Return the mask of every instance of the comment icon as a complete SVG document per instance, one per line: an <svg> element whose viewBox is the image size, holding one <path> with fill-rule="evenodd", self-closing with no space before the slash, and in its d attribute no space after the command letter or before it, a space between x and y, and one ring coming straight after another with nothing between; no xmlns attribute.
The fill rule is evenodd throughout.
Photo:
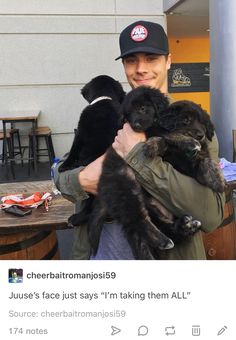
<svg viewBox="0 0 236 340"><path fill-rule="evenodd" d="M148 333L148 327L144 325L141 325L138 329L138 336L146 336Z"/></svg>

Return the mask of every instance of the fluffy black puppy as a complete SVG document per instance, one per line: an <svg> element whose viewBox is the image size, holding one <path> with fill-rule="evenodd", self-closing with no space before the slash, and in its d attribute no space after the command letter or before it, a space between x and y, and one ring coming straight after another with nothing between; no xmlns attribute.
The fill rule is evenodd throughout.
<svg viewBox="0 0 236 340"><path fill-rule="evenodd" d="M59 168L59 172L61 172L81 166L86 166L104 153L114 140L118 128L119 116L118 112L121 104L125 96L125 93L120 83L109 76L105 75L101 75L94 78L82 88L81 93L83 96L90 104L82 111L77 128L73 143L69 153L66 159Z"/></svg>
<svg viewBox="0 0 236 340"><path fill-rule="evenodd" d="M139 184L136 180L134 173L124 160L111 147L107 153L103 165L102 172L98 186L98 195L96 199L96 203L91 215L89 222L89 229L90 241L94 252L96 255L104 219L108 215L115 219L122 224L126 236L136 259L152 259L156 258L156 249L169 249L173 247L173 243L170 238L175 241L179 241L196 232L200 226L200 222L193 220L191 216L185 215L179 219L171 220L162 214L159 203L146 192L144 192ZM169 106L168 100L160 91L144 87L140 87L130 92L125 98L121 110L124 121L128 121L133 129L138 132L143 130L148 138L152 136L157 136L160 131L167 131L160 127L159 122L162 115L164 115Z"/></svg>
<svg viewBox="0 0 236 340"><path fill-rule="evenodd" d="M159 124L161 128L158 132L158 137L149 138L145 146L145 155L152 158L158 155L168 162L172 164L174 168L183 173L194 178L200 183L210 188L216 192L224 192L225 188L225 180L217 162L211 159L208 148L208 144L212 139L214 135L214 127L208 114L198 105L191 101L179 101L170 105L164 114L160 117Z"/></svg>
<svg viewBox="0 0 236 340"><path fill-rule="evenodd" d="M101 75L94 78L82 88L81 93L86 100L90 103L82 112L78 124L77 129L72 146L68 155L64 162L63 162L57 171L61 172L81 166L86 166L104 153L113 142L118 129L119 119L119 112L120 105L126 95L120 83L109 76L105 75ZM72 215L69 219L69 223L73 225L79 225L82 223L87 221L92 208L93 197L92 194L90 198L83 202L83 209L81 209L80 213Z"/></svg>

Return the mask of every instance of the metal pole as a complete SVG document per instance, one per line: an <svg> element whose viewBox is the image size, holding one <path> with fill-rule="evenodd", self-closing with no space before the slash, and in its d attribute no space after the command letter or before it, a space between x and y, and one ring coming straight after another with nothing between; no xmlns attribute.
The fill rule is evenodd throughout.
<svg viewBox="0 0 236 340"><path fill-rule="evenodd" d="M233 149L232 136L232 129L236 129L236 35L236 0L210 0L210 94L211 112L212 118L216 128L216 132L219 140L220 148L220 157L223 157L232 162L232 153Z"/></svg>

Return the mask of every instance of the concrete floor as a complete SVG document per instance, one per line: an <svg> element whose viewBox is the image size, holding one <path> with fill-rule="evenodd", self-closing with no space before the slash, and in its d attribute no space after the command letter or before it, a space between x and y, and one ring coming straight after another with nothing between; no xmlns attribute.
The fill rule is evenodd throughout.
<svg viewBox="0 0 236 340"><path fill-rule="evenodd" d="M12 176L12 174L9 167L8 175L8 179L7 177L6 170L4 166L0 166L0 183L9 183L33 181L48 180L51 178L50 173L50 164L47 162L39 162L38 165L38 172L39 173L35 174L32 168L30 171L30 176L28 173L28 164L24 162L23 166L20 164L16 164L14 165L15 175L15 180Z"/></svg>

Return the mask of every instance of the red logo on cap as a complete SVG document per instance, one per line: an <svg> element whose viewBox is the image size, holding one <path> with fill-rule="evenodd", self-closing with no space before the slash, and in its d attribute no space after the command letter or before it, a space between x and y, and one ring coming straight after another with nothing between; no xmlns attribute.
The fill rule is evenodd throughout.
<svg viewBox="0 0 236 340"><path fill-rule="evenodd" d="M146 39L148 35L148 31L147 30L144 26L140 25L136 25L138 26L135 26L131 32L131 36L132 40L139 42L144 40Z"/></svg>

